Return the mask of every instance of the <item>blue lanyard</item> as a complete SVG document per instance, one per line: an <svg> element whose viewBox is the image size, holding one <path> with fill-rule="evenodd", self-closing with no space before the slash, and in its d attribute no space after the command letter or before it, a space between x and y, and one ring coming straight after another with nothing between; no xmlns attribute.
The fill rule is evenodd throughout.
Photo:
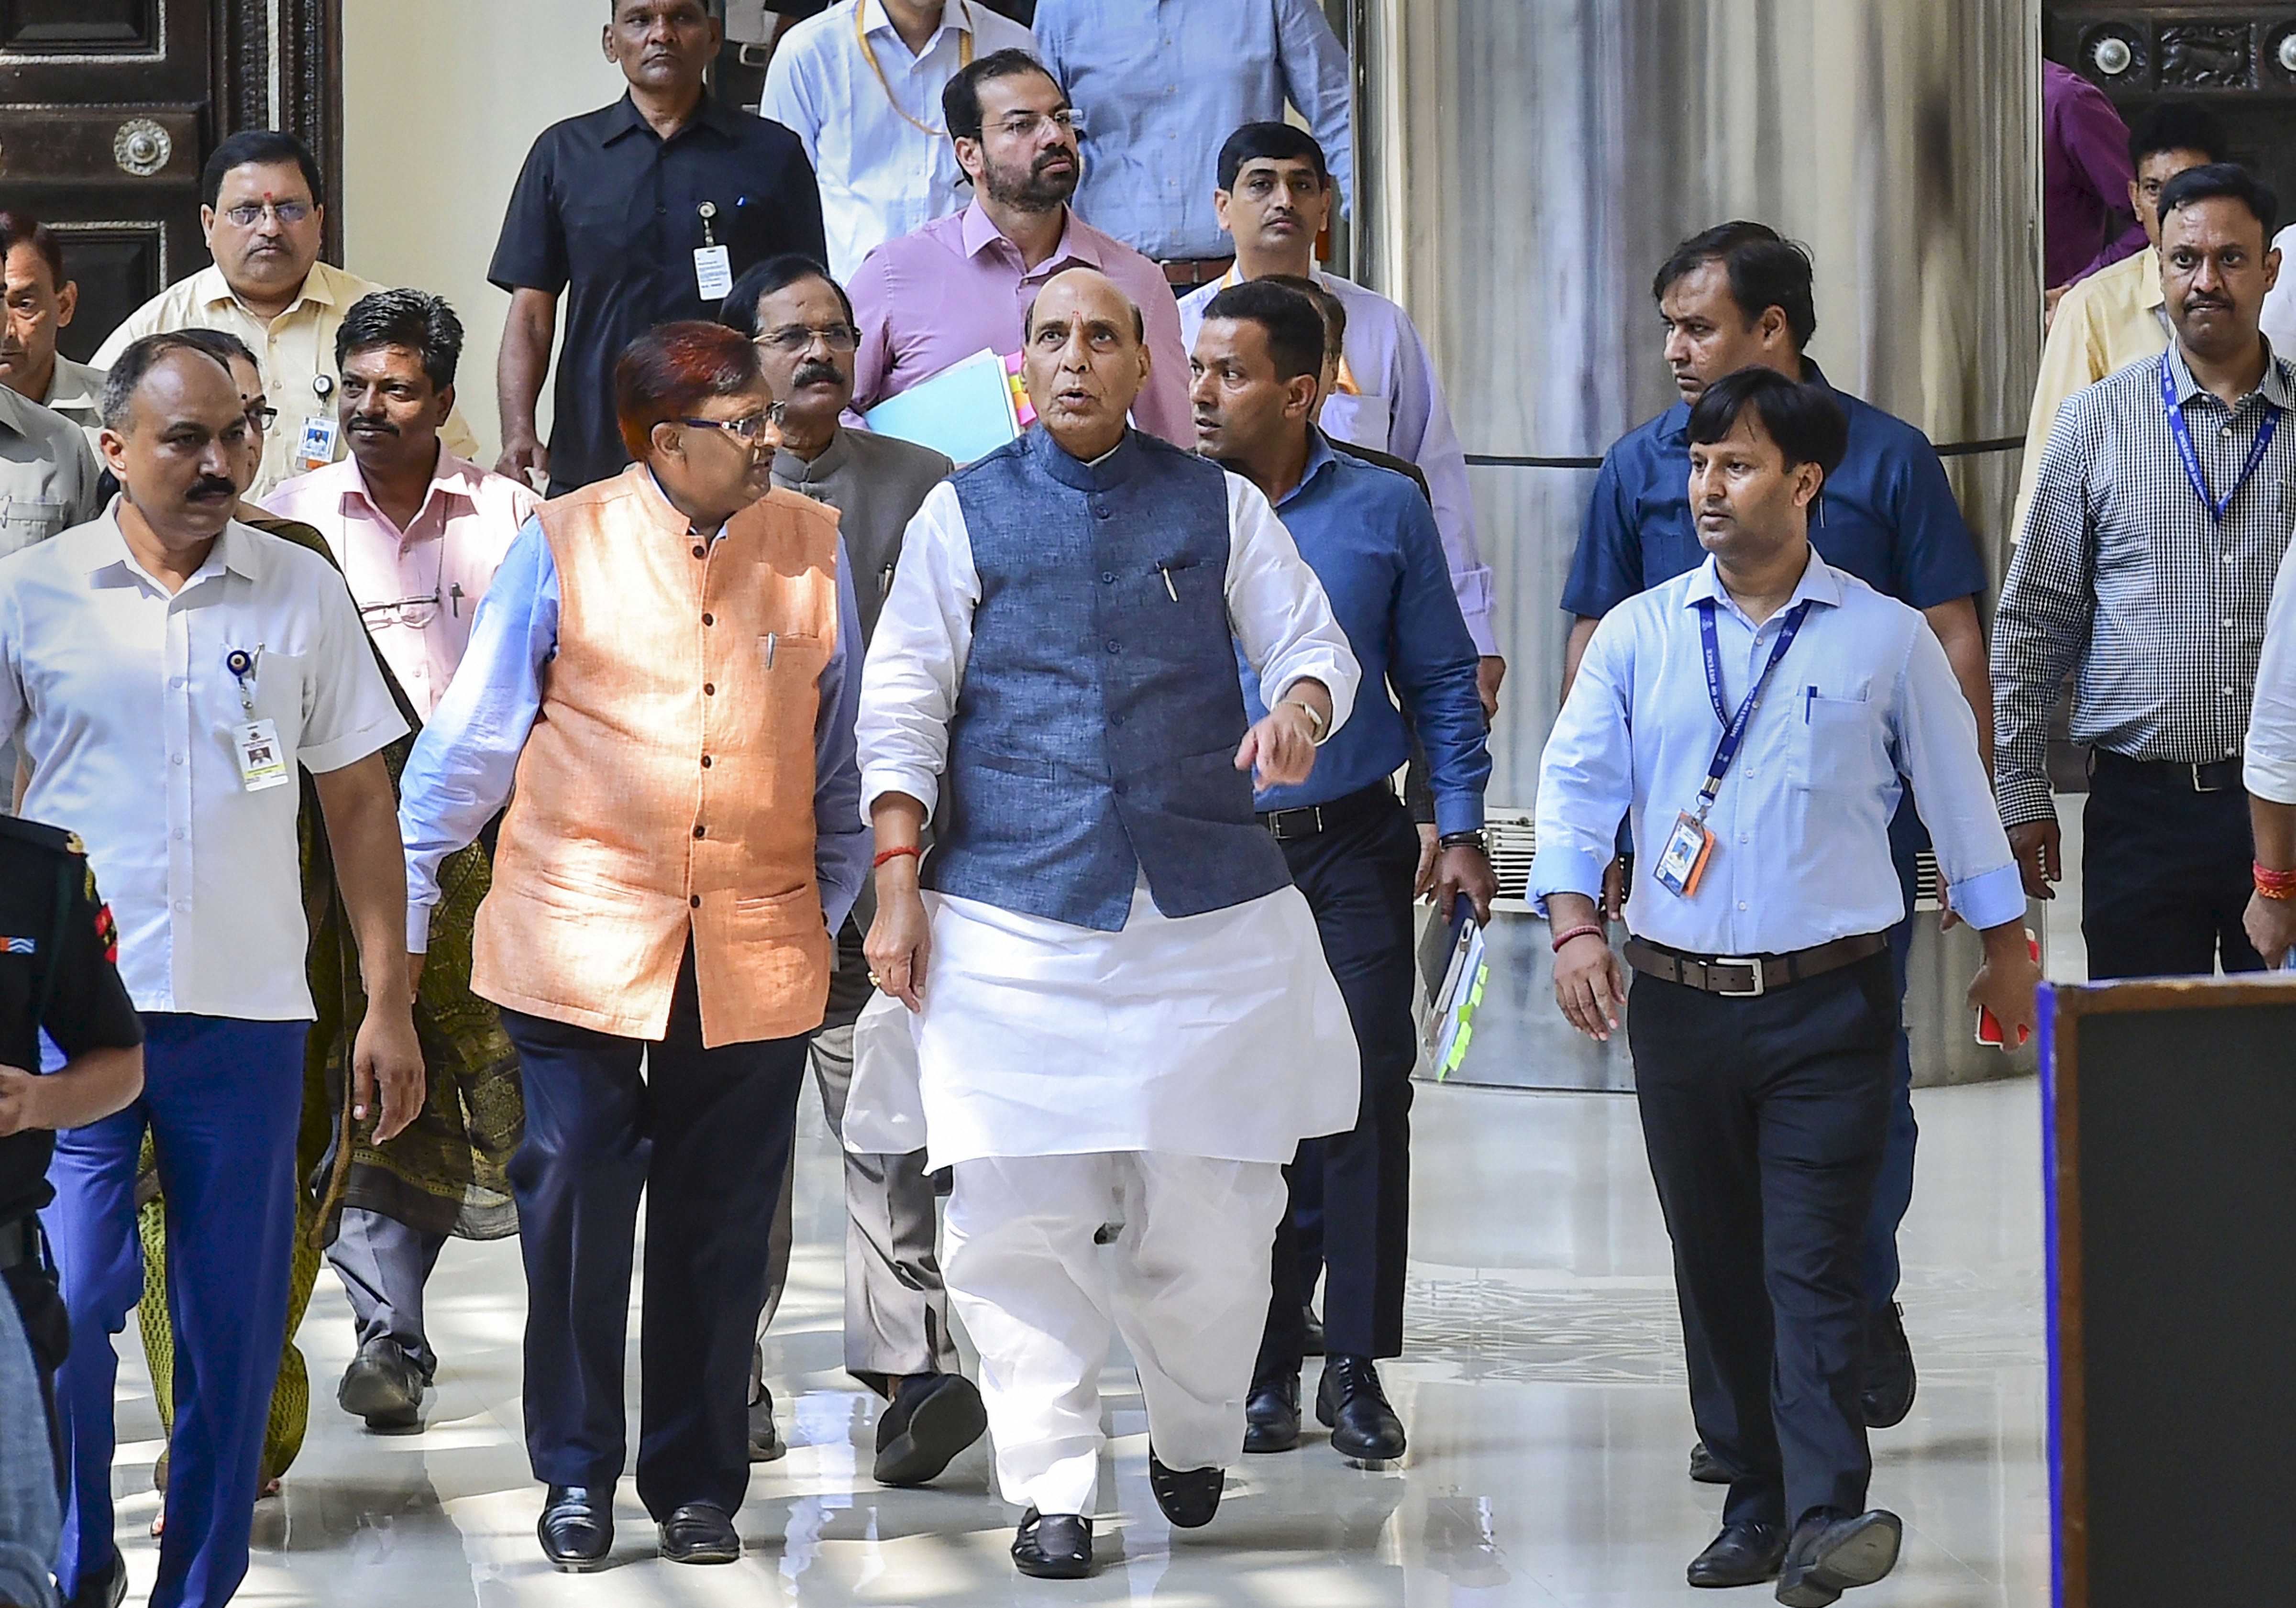
<svg viewBox="0 0 2296 1608"><path fill-rule="evenodd" d="M2215 523L2221 526L2234 498L2261 464L2275 435L2282 410L2276 405L2267 403L2267 415L2259 429L2237 480L2220 501L2210 495L2181 404L2177 401L2169 357L2162 357L2160 371L2161 397L2171 433L2189 481Z"/></svg>
<svg viewBox="0 0 2296 1608"><path fill-rule="evenodd" d="M1715 800L1724 777L1735 757L1750 723L1751 712L1765 686L1792 645L1812 604L1807 599L1786 614L1767 661L1734 716L1725 703L1715 615L1717 604L1713 598L1698 601L1703 662L1710 701L1724 729L1699 796L1697 816L1702 820Z"/></svg>

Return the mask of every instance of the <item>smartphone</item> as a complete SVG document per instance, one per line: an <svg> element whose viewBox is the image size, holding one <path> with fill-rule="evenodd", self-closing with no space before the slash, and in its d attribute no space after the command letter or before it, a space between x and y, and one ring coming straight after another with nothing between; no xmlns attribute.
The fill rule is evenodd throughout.
<svg viewBox="0 0 2296 1608"><path fill-rule="evenodd" d="M1982 1046L2005 1050L2005 1035L1997 1019L1989 1009L1980 1006L1975 1035L1977 1044ZM2041 957L2041 948L2038 937L2030 928L2025 932L2030 955L2038 966ZM2030 1037L2030 1030L2021 1025L2018 1033L2018 1043L2021 1047Z"/></svg>

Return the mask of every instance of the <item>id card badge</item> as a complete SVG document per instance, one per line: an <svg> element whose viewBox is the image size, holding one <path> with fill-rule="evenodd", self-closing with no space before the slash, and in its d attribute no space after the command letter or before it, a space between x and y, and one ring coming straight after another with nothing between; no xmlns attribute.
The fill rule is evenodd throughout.
<svg viewBox="0 0 2296 1608"><path fill-rule="evenodd" d="M695 249L693 255L700 298L706 301L722 301L731 291L734 282L730 263L729 248L724 245L711 245Z"/></svg>
<svg viewBox="0 0 2296 1608"><path fill-rule="evenodd" d="M245 792L253 792L286 785L292 780L291 768L271 719L262 718L233 727L234 748Z"/></svg>
<svg viewBox="0 0 2296 1608"><path fill-rule="evenodd" d="M309 415L304 420L296 456L301 469L307 472L328 466L335 461L340 437L340 426L337 419L330 415Z"/></svg>
<svg viewBox="0 0 2296 1608"><path fill-rule="evenodd" d="M1688 812L1682 812L1667 840L1652 873L1654 881L1677 896L1686 898L1693 895L1712 853L1715 839L1701 820Z"/></svg>

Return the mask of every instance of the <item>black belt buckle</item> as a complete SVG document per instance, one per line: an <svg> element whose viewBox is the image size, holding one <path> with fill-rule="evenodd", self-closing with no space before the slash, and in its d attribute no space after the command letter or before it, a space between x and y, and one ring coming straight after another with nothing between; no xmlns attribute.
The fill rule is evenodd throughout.
<svg viewBox="0 0 2296 1608"><path fill-rule="evenodd" d="M1316 834L1325 829L1322 805L1269 812L1264 820L1273 838L1279 842Z"/></svg>

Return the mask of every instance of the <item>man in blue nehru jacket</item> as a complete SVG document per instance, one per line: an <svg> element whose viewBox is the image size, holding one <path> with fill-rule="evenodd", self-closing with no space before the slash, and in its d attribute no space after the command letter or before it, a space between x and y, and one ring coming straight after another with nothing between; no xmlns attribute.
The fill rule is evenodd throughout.
<svg viewBox="0 0 2296 1608"><path fill-rule="evenodd" d="M1478 654L1448 578L1439 530L1425 498L1406 477L1338 453L1316 425L1325 332L1322 314L1301 291L1255 280L1224 289L1206 305L1192 361L1192 401L1199 449L1257 486L1271 501L1323 585L1374 695L1360 700L1346 731L1333 737L1305 784L1264 790L1256 801L1316 921L1325 956L1348 1004L1362 1063L1361 1106L1355 1128L1310 1148L1292 1169L1315 1173L1323 1208L1327 1350L1316 1404L1338 1453L1373 1466L1404 1455L1405 1429L1382 1391L1374 1359L1401 1354L1409 1194L1409 1109L1416 1048L1412 1010L1418 834L1390 778L1405 762L1414 726L1425 748L1441 846L1427 879L1444 918L1463 892L1484 918L1496 886L1483 842L1483 793L1491 769L1477 685ZM1288 1451L1300 1439L1300 1376L1306 1340L1294 1211L1285 1213L1276 1234L1272 1303L1248 1407L1247 1452Z"/></svg>
<svg viewBox="0 0 2296 1608"><path fill-rule="evenodd" d="M1086 1575L1102 1435L1098 1384L1114 1325L1137 1364L1148 1417L1150 1487L1174 1527L1209 1523L1244 1435L1244 1399L1267 1308L1271 1243L1288 1199L1283 1171L1301 1139L1353 1127L1357 1087L1355 1045L1308 906L1253 810L1252 787L1307 782L1319 742L1346 722L1359 671L1323 590L1263 495L1247 481L1127 425L1150 365L1140 311L1104 275L1078 268L1048 280L1024 323L1025 377L1039 424L933 490L912 521L867 659L858 728L865 805L875 825L879 911L865 948L882 986L910 1008L929 1166L953 1169L943 1263L949 1293L978 1348L1001 1494L1025 1510L1012 1553L1022 1573L1058 1579ZM1250 721L1236 671L1239 644L1270 713ZM1105 1262L1094 1244L1116 1191L1125 1225ZM917 853L928 813L938 829L929 865Z"/></svg>

